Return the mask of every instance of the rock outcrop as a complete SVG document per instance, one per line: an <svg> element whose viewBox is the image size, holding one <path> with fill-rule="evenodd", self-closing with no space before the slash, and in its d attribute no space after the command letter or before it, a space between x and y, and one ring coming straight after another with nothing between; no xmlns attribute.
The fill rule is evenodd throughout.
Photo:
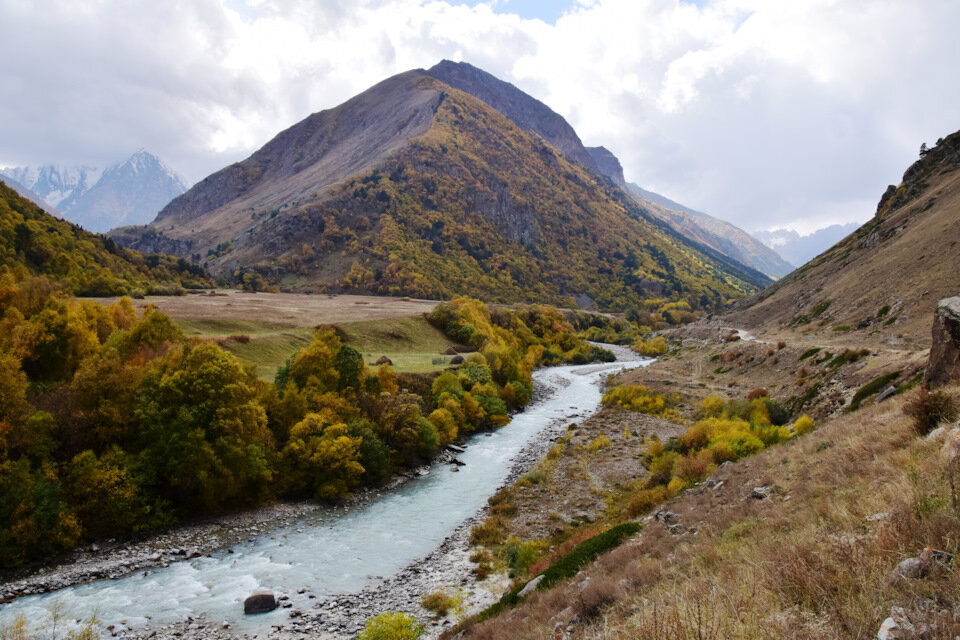
<svg viewBox="0 0 960 640"><path fill-rule="evenodd" d="M960 296L940 300L934 318L930 356L925 375L925 384L929 387L941 386L953 380L960 379Z"/></svg>

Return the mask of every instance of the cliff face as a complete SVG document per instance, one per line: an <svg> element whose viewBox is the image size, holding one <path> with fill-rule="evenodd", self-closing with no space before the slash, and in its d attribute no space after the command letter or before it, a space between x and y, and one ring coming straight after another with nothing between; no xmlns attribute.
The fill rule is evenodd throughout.
<svg viewBox="0 0 960 640"><path fill-rule="evenodd" d="M930 387L942 386L952 381L960 379L960 297L953 297L939 301L934 318L929 362L925 372L925 383Z"/></svg>

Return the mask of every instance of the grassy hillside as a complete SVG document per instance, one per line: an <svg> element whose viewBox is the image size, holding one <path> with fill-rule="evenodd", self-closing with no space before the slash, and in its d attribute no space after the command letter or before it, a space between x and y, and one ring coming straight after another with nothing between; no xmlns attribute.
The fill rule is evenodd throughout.
<svg viewBox="0 0 960 640"><path fill-rule="evenodd" d="M916 347L928 343L932 316L938 300L960 292L960 271L956 270L960 229L960 132L948 136L907 170L900 185L890 187L881 200L876 215L853 234L768 289L731 318L731 322L825 340L842 333L846 342L879 341L886 345Z"/></svg>
<svg viewBox="0 0 960 640"><path fill-rule="evenodd" d="M618 190L574 164L482 102L431 79L421 79L423 90L444 92L429 132L410 141L402 150L378 168L338 185L314 202L265 218L240 241L207 259L211 269L240 279L249 271L268 282L299 291L358 291L445 299L462 292L495 302L546 301L572 306L592 302L603 308L642 307L644 299L686 299L693 308L715 308L750 292L768 279L705 247L696 246L646 214Z"/></svg>
<svg viewBox="0 0 960 640"><path fill-rule="evenodd" d="M69 292L79 295L106 296L131 293L138 294L181 292L183 286L209 286L210 282L202 269L183 260L164 256L146 256L118 245L108 238L85 231L79 227L51 215L4 184L0 182L0 270L6 270L17 278L31 276L46 276Z"/></svg>

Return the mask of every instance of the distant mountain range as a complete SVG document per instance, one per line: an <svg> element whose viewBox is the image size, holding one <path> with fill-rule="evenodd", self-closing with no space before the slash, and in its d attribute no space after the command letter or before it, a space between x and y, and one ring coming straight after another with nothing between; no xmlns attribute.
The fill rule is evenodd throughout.
<svg viewBox="0 0 960 640"><path fill-rule="evenodd" d="M172 199L186 191L187 187L180 178L154 155L145 151L139 151L126 160L111 167L46 165L0 169L0 177L26 197L90 231L104 232L121 225L146 224Z"/></svg>
<svg viewBox="0 0 960 640"><path fill-rule="evenodd" d="M686 299L695 308L714 308L770 282L771 278L705 243L678 231L606 177L572 128L557 113L520 90L468 64L445 61L428 70L414 70L391 77L337 107L314 114L282 132L247 159L208 176L164 208L149 226L114 230L110 237L146 252L171 252L204 264L217 275L235 282L264 282L295 291L355 291L443 298L464 293L492 301L539 301L614 309L640 305L650 298Z"/></svg>
<svg viewBox="0 0 960 640"><path fill-rule="evenodd" d="M793 270L794 266L788 263L777 253L734 225L694 210L656 193L644 189L635 184L628 184L625 180L621 163L615 155L604 147L592 147L587 149L598 171L622 189L649 213L661 219L677 231L769 276L779 278Z"/></svg>
<svg viewBox="0 0 960 640"><path fill-rule="evenodd" d="M835 224L806 235L801 235L795 231L789 230L759 231L754 232L753 236L775 251L781 256L795 265L803 265L810 261L854 231L861 225L857 223L849 223L843 225Z"/></svg>
<svg viewBox="0 0 960 640"><path fill-rule="evenodd" d="M729 320L739 326L777 330L792 327L808 336L822 334L831 337L848 332L848 342L862 334L880 335L883 342L920 348L929 347L932 318L938 300L960 292L960 276L956 259L960 242L960 131L946 137L906 170L899 186L890 185L880 200L874 217L848 234L841 228L832 232L845 237L764 291Z"/></svg>

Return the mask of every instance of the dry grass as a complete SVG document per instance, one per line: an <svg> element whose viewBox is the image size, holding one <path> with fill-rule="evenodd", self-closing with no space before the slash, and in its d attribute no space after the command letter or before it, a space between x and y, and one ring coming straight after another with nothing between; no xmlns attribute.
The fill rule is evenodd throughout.
<svg viewBox="0 0 960 640"><path fill-rule="evenodd" d="M686 533L675 535L651 517L639 539L602 557L573 581L531 596L514 611L467 631L463 638L551 638L558 623L566 629L572 612L578 614L564 638L641 638L645 640L791 638L873 638L893 607L902 607L914 626L928 625L927 638L952 638L960 632L952 613L960 604L960 573L951 564L933 565L925 579L892 577L897 563L930 547L960 556L960 519L951 502L946 477L947 463L940 454L943 438L916 438L910 420L902 414L903 397L838 418L808 435L722 469L713 477L724 484L715 490L702 486L688 491L664 507L677 513ZM773 486L773 494L764 501L746 498L753 486ZM956 398L960 389L947 390Z"/></svg>

